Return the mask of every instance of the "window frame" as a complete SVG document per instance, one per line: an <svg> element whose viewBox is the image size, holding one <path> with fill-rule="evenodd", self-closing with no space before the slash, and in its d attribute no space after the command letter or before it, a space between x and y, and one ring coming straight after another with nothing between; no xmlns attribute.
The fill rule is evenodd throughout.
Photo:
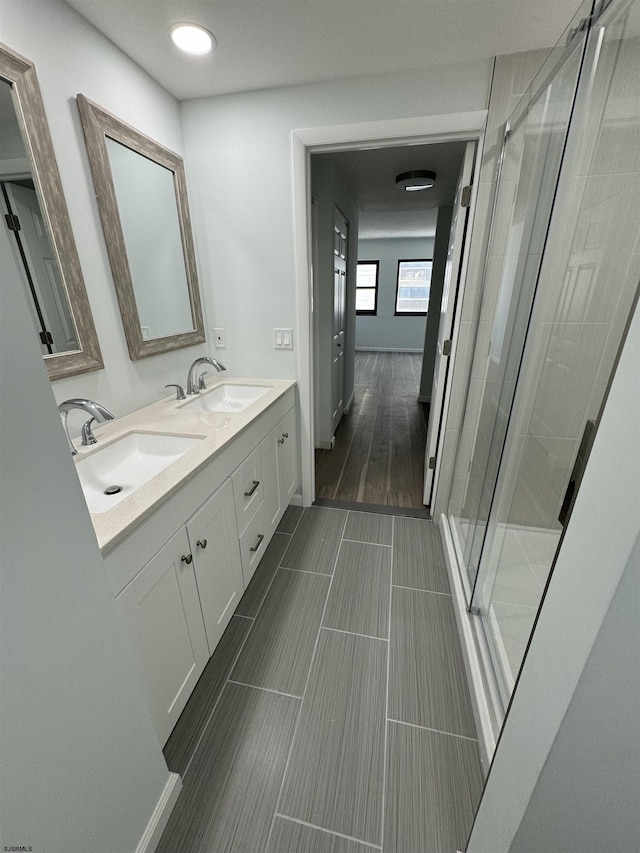
<svg viewBox="0 0 640 853"><path fill-rule="evenodd" d="M357 296L358 290L374 290L374 305L372 310L359 309L356 307L356 316L377 316L378 299L380 275L380 260L357 260L357 268L361 265L366 265L375 266L376 270L375 275L375 287L358 287L357 272L356 268L356 305L357 307Z"/></svg>
<svg viewBox="0 0 640 853"><path fill-rule="evenodd" d="M396 280L394 307L394 316L403 317L417 316L426 317L428 314L428 305L426 311L398 311L398 294L400 283L400 269L402 264L410 264L430 262L432 265L431 274L433 270L433 257L429 258L398 259L397 263ZM430 298L431 276L429 282L429 296Z"/></svg>

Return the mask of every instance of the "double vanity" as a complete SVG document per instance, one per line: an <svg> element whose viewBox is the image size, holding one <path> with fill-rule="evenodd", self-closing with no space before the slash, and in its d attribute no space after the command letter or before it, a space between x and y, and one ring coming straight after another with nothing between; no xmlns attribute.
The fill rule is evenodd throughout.
<svg viewBox="0 0 640 853"><path fill-rule="evenodd" d="M75 462L115 600L139 668L153 721L161 744L165 743L207 662L216 647L285 510L298 488L298 433L294 381L226 380L184 400L166 399L96 428L97 445L77 450Z"/></svg>

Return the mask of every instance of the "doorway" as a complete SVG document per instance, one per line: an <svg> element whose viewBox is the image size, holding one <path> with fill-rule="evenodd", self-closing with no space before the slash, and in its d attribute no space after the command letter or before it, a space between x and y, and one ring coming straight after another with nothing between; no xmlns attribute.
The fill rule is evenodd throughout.
<svg viewBox="0 0 640 853"><path fill-rule="evenodd" d="M438 416L432 419L431 456L435 458L446 370L463 250L468 207L461 208L462 187L471 183L476 143L452 141L311 155L311 182L313 202L312 248L314 261L315 500L353 502L373 508L398 508L425 516L425 458L434 367L442 386L437 400ZM353 261L347 264L347 320L340 337L340 351L336 351L336 321L345 290L337 287L338 275L335 265L341 258L338 210L347 212L353 237L349 248ZM418 163L436 174L436 188L427 192L405 192L395 187L395 177ZM342 384L337 381L335 369L338 362L347 363ZM361 267L369 275L361 283ZM452 217L454 207L464 213ZM330 254L334 262L329 269L327 262ZM327 240L329 230L336 239ZM441 314L443 303L449 310Z"/></svg>

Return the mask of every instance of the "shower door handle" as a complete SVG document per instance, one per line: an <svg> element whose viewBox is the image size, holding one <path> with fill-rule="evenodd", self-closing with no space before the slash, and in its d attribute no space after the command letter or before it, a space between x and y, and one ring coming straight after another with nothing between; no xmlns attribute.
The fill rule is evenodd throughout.
<svg viewBox="0 0 640 853"><path fill-rule="evenodd" d="M584 473L595 435L596 429L596 424L594 420L587 420L585 426L574 464L558 518L562 526L565 527L570 515L580 483Z"/></svg>

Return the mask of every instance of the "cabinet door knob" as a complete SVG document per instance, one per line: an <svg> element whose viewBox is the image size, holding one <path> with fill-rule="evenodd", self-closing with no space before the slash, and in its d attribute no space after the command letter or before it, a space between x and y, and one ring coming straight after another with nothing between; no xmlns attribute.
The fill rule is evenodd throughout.
<svg viewBox="0 0 640 853"><path fill-rule="evenodd" d="M207 545L207 539L203 539L197 541L196 545L201 547L203 550L206 549Z"/></svg>
<svg viewBox="0 0 640 853"><path fill-rule="evenodd" d="M287 433L283 433L283 439L287 439L289 436L290 435L286 432Z"/></svg>
<svg viewBox="0 0 640 853"><path fill-rule="evenodd" d="M191 563L193 559L192 554L187 554L189 555L182 555L181 557L181 561L186 563L187 565L191 564Z"/></svg>
<svg viewBox="0 0 640 853"><path fill-rule="evenodd" d="M282 445L283 443L284 445L284 437L282 437L278 439L278 443Z"/></svg>
<svg viewBox="0 0 640 853"><path fill-rule="evenodd" d="M244 492L244 496L247 497L251 497L254 493L260 484L260 481L256 481L254 480L250 489L249 490Z"/></svg>
<svg viewBox="0 0 640 853"><path fill-rule="evenodd" d="M264 538L264 535L260 534L259 533L258 538L256 544L252 547L250 549L251 552L257 552Z"/></svg>

